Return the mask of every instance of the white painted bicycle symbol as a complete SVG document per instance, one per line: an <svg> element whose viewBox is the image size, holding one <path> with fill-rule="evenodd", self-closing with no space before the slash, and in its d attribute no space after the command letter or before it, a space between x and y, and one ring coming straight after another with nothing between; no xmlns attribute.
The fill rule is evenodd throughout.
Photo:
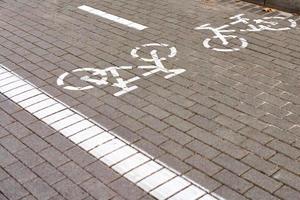
<svg viewBox="0 0 300 200"><path fill-rule="evenodd" d="M125 80L120 76L119 70L129 70L133 69L133 66L112 66L104 69L92 68L82 68L73 70L70 72L66 72L59 76L57 80L57 85L62 87L67 90L86 90L93 89L95 86L108 85L110 84L108 80L109 76L113 77L115 81L114 83L111 83L111 86L121 89L113 95L120 96L132 91L139 87L131 84L135 81L142 79L138 76ZM136 67L139 69L146 69L150 70L141 75L145 77L155 73L162 72L168 74L163 77L168 79L185 72L185 69L168 69L163 65L163 61L168 59L165 57L159 57L158 51L155 49L150 50L150 58L144 58L139 56L139 52L140 52L142 48L152 48L159 47L168 48L169 54L166 56L169 58L175 57L177 53L176 47L169 47L169 44L151 43L153 44L145 44L140 47L137 47L130 52L133 58L138 58L142 61L152 63L151 65L145 65ZM89 84L85 86L68 85L65 83L65 79L70 76L82 72L86 72L92 74L90 75L81 76L80 80Z"/></svg>
<svg viewBox="0 0 300 200"><path fill-rule="evenodd" d="M296 21L292 19L288 19L289 27L280 27L280 23L277 21L282 21L286 18L277 16L271 17L265 17L261 19L254 19L255 25L249 23L250 19L244 17L243 18L244 14L239 14L229 18L229 19L236 20L228 24L215 28L214 28L209 24L205 24L195 28L197 30L211 30L214 34L213 38L208 38L203 41L204 47L217 51L224 52L228 52L239 51L239 50L247 47L248 43L246 39L237 36L232 34L238 31L228 28L232 25L243 23L249 27L246 29L240 29L240 32L258 32L266 30L267 31L284 31L289 30L296 27L297 25ZM215 40L220 40L224 48L212 47L211 43ZM232 47L228 44L230 44L229 39L237 39L240 45L237 47Z"/></svg>

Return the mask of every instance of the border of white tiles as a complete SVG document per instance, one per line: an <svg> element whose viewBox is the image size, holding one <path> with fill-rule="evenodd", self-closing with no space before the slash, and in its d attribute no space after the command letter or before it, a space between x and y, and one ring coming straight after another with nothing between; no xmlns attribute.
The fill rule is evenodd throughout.
<svg viewBox="0 0 300 200"><path fill-rule="evenodd" d="M149 27L147 27L145 26L131 21L117 16L113 15L97 9L95 9L91 7L84 5L80 6L79 5L78 9L82 10L95 15L115 22L135 29L140 31L145 29Z"/></svg>
<svg viewBox="0 0 300 200"><path fill-rule="evenodd" d="M186 177L182 175L175 170L149 155L148 154L112 132L107 132L101 125L63 103L19 76L4 66L0 64L0 92L22 107L27 111L59 132L73 142L100 160L104 163L151 195L160 200L170 199L175 200L212 199L225 200L212 192L210 195L208 190Z"/></svg>

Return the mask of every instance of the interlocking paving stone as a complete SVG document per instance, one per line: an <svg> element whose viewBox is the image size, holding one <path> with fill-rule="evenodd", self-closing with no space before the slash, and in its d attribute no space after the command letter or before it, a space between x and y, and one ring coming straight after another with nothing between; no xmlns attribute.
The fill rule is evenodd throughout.
<svg viewBox="0 0 300 200"><path fill-rule="evenodd" d="M146 138L146 139L154 144L159 145L163 143L168 140L165 136L161 134L156 131L149 128L144 128L136 132L141 136L141 137Z"/></svg>
<svg viewBox="0 0 300 200"><path fill-rule="evenodd" d="M214 174L214 178L215 178L224 184L230 187L236 191L242 193L243 193L253 186L254 185L245 180L232 173L227 170L223 170L221 171L215 175Z"/></svg>
<svg viewBox="0 0 300 200"><path fill-rule="evenodd" d="M185 145L194 139L191 139L193 138L180 131L172 127L171 127L169 128L168 128L162 131L163 134L173 140L183 145Z"/></svg>
<svg viewBox="0 0 300 200"><path fill-rule="evenodd" d="M110 184L111 187L114 188L115 191L123 196L127 199L133 199L131 200L139 199L146 194L141 189L134 187L134 185L125 179L124 178L120 178Z"/></svg>
<svg viewBox="0 0 300 200"><path fill-rule="evenodd" d="M278 170L278 166L274 165L274 164L259 157L253 154L250 154L241 160L245 163L246 163L256 169L263 172L268 175L270 176L271 175Z"/></svg>
<svg viewBox="0 0 300 200"><path fill-rule="evenodd" d="M243 177L248 180L255 184L272 193L281 187L282 183L279 182L257 171L253 169L251 169L251 170L245 173L242 177Z"/></svg>
<svg viewBox="0 0 300 200"><path fill-rule="evenodd" d="M211 175L215 174L222 169L222 168L210 161L198 155L196 155L187 159L186 162L192 165L196 168L209 175Z"/></svg>
<svg viewBox="0 0 300 200"><path fill-rule="evenodd" d="M8 173L16 179L19 183L24 184L24 183L36 178L37 177L30 169L20 162L16 162L10 165L5 168Z"/></svg>
<svg viewBox="0 0 300 200"><path fill-rule="evenodd" d="M249 139L248 139L242 143L241 146L242 146L246 149L247 149L252 152L263 158L269 158L275 154L277 152L259 143Z"/></svg>
<svg viewBox="0 0 300 200"><path fill-rule="evenodd" d="M272 142L268 143L268 146L274 149L279 152L284 154L294 159L298 158L300 155L300 150L297 149L289 145L284 143L277 140L273 140Z"/></svg>
<svg viewBox="0 0 300 200"><path fill-rule="evenodd" d="M0 139L0 144L13 154L27 147L22 143L15 137L11 135L9 135Z"/></svg>
<svg viewBox="0 0 300 200"><path fill-rule="evenodd" d="M90 178L91 178L91 175L90 175L79 166L73 162L69 162L63 165L58 168L62 173L68 177L77 184L80 184Z"/></svg>
<svg viewBox="0 0 300 200"><path fill-rule="evenodd" d="M87 197L88 195L88 193L83 190L75 184L70 181L71 180L65 179L53 185L55 189L67 199L81 200Z"/></svg>
<svg viewBox="0 0 300 200"><path fill-rule="evenodd" d="M231 23L229 17L243 12L251 20L279 14L277 11L269 14L262 12L260 8L244 2L224 1L207 2L187 1L184 5L180 2L154 1L90 1L93 6L149 26L145 31L137 32L113 23L86 15L77 10L79 1L53 3L48 0L42 3L35 0L25 1L1 2L0 61L10 69L21 75L70 106L91 117L105 128L126 139L146 152L171 166L181 173L185 173L196 182L225 199L260 199L281 200L298 199L300 190L298 185L299 165L299 102L299 45L298 28L283 33L277 32L255 32L238 35L245 37L249 43L247 49L227 54L205 49L202 44L203 40L212 36L210 32L191 31L195 25L207 24L218 25ZM0 94L0 164L6 171L0 174L1 185L5 188L4 195L9 199L35 199L86 199L153 199L115 173L80 148ZM180 67L186 69L185 73L167 80L163 78L163 73L156 74L135 82L140 87L131 93L118 98L111 95L116 91L110 87L97 87L90 91L67 91L56 86L56 78L64 72L83 67L93 67L102 68L114 65L142 65L146 63L131 58L129 49L151 42L159 42L174 45L178 51L177 58L164 62L168 68ZM64 168L69 163L73 163L90 176L77 180L69 174L75 170ZM129 78L140 73L139 69L121 72L122 76ZM16 194L9 192L8 187L16 186ZM72 78L69 83L76 83L79 78ZM237 185L229 177L242 183ZM199 199L212 198L209 194ZM72 182L68 177L77 183L83 183L79 186ZM28 171L27 176L23 175L22 171ZM47 188L48 193L39 193ZM19 182L15 183L9 175ZM132 193L128 193L129 184ZM241 26L230 26L235 29ZM22 184L27 187L20 189Z"/></svg>
<svg viewBox="0 0 300 200"><path fill-rule="evenodd" d="M239 161L234 159L231 157L225 154L221 154L212 160L214 161L214 162L227 169L231 171L240 176L242 174L250 169L250 167Z"/></svg>
<svg viewBox="0 0 300 200"><path fill-rule="evenodd" d="M111 170L110 169L110 168L105 165L100 161L98 161L91 164L86 167L85 166L85 171L86 170L90 173L95 177L99 179L101 182L106 184L110 183L115 180L119 178L120 176L120 175Z"/></svg>
<svg viewBox="0 0 300 200"><path fill-rule="evenodd" d="M40 155L45 159L51 163L53 165L57 167L62 165L67 162L71 160L68 158L60 152L54 148L52 147L50 147L40 152Z"/></svg>
<svg viewBox="0 0 300 200"><path fill-rule="evenodd" d="M80 166L83 167L87 166L92 163L96 161L96 159L86 152L84 151L80 148L76 146L64 152L65 154L66 155Z"/></svg>
<svg viewBox="0 0 300 200"><path fill-rule="evenodd" d="M297 191L289 187L285 186L284 186L277 191L276 192L275 194L284 199L295 200L297 200L299 197L300 193Z"/></svg>
<svg viewBox="0 0 300 200"><path fill-rule="evenodd" d="M17 161L17 159L5 149L1 146L0 147L0 161L1 167L4 167L13 163Z"/></svg>
<svg viewBox="0 0 300 200"><path fill-rule="evenodd" d="M300 181L299 183L300 179L299 176L296 175L292 173L282 169L283 170L278 171L277 173L273 175L274 178L281 181L286 184L298 190L299 190L300 186Z"/></svg>
<svg viewBox="0 0 300 200"><path fill-rule="evenodd" d="M219 188L213 193L215 193L219 196L221 196L223 198L234 200L245 200L248 198L244 197L238 193L225 186L223 186Z"/></svg>
<svg viewBox="0 0 300 200"><path fill-rule="evenodd" d="M65 178L65 175L64 175L54 167L50 165L51 164L45 162L31 169L36 173L36 174L46 182L51 185L60 181Z"/></svg>
<svg viewBox="0 0 300 200"><path fill-rule="evenodd" d="M9 177L9 174L5 171L3 170L5 169L0 168L0 180L1 180L5 179Z"/></svg>
<svg viewBox="0 0 300 200"><path fill-rule="evenodd" d="M291 159L281 154L277 154L273 156L270 160L271 161L278 165L283 167L287 169L296 174L299 174L300 170L300 165L298 161Z"/></svg>
<svg viewBox="0 0 300 200"><path fill-rule="evenodd" d="M20 199L20 198L24 197L29 194L28 191L25 190L25 188L13 179L12 178L8 178L6 179L1 181L0 184L0 188L2 192L3 190L4 195L9 199L14 200Z"/></svg>
<svg viewBox="0 0 300 200"><path fill-rule="evenodd" d="M170 140L160 145L161 148L175 156L179 158L179 159L183 159L183 160L193 155L193 152L177 143Z"/></svg>
<svg viewBox="0 0 300 200"><path fill-rule="evenodd" d="M245 196L252 200L256 199L257 200L278 200L280 199L263 190L257 187L254 187L252 188L245 193Z"/></svg>
<svg viewBox="0 0 300 200"><path fill-rule="evenodd" d="M27 189L38 199L49 199L54 196L56 196L57 192L52 189L49 185L40 179L39 178L35 178L37 179L34 179L25 183L24 186Z"/></svg>
<svg viewBox="0 0 300 200"><path fill-rule="evenodd" d="M96 179L94 178L92 178L85 182L80 185L95 198L98 199L111 199L114 195L115 197L115 193L110 189L102 183Z"/></svg>

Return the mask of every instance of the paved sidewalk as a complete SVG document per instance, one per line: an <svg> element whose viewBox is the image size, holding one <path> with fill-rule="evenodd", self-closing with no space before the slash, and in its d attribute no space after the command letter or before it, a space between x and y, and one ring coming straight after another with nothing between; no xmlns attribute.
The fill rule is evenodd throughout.
<svg viewBox="0 0 300 200"><path fill-rule="evenodd" d="M300 58L300 18L287 13L278 12L266 13L258 6L249 3L231 0L78 0L0 0L0 62L8 71L0 67L0 91L6 91L0 93L0 200L48 199L87 200L93 199L104 200L188 199L216 200L300 200L300 194ZM87 140L96 145L87 150L86 143L79 140L88 136L79 133L93 134L79 122L75 121L73 125L62 128L64 121L56 123L38 112L40 104L18 99L17 92L25 96L24 84L15 77L21 77L44 94L50 95L46 102L64 105L72 120L80 115L85 117L85 122L101 128L105 134L111 134L119 141L123 141L128 151L136 151L140 157L131 162L129 156L109 152L110 145L103 149L93 138ZM138 173L147 177L137 177L135 170L143 165L142 159L148 159L161 170L174 173L173 177L157 176L148 168ZM10 78L17 83L13 86L8 84ZM123 156L124 160L108 164Z"/></svg>

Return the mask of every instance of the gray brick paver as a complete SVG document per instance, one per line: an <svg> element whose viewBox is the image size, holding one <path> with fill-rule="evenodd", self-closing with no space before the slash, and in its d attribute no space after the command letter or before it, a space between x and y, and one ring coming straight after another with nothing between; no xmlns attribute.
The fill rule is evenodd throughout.
<svg viewBox="0 0 300 200"><path fill-rule="evenodd" d="M193 155L193 152L177 143L173 141L170 140L159 146L167 152L172 154L173 155L177 157L181 160L183 160Z"/></svg>
<svg viewBox="0 0 300 200"><path fill-rule="evenodd" d="M126 1L113 2L103 1L91 1L94 6L139 22L150 27L144 31L138 32L78 11L74 2L55 3L47 1L43 3L33 0L22 2L1 2L0 61L11 69L41 86L46 91L79 110L116 134L124 138L180 172L185 173L200 184L228 200L239 199L290 200L299 198L298 176L299 172L298 156L299 146L299 119L298 78L299 50L297 30L292 30L283 34L278 32L249 33L245 36L249 43L249 47L243 51L226 54L204 49L201 41L211 33L201 32L190 33L191 25L208 23L221 25L229 22L228 17L242 12L252 19L269 15L259 11L262 8L243 2L204 2L187 1L184 6L179 2ZM5 131L0 130L0 164L17 180L26 184L37 197L43 199L84 199L152 199L136 187L121 179L108 168L65 138L15 105L10 101L0 97L1 111L0 125ZM178 53L176 59L166 62L168 67L181 67L187 70L185 74L167 80L159 73L136 82L140 88L130 94L119 97L112 96L113 89L109 87L92 91L70 92L56 87L56 77L62 73L80 67L96 66L100 68L111 65L136 64L146 64L130 58L129 49L150 42L164 42L176 46ZM70 161L90 175L82 179L71 178L68 170L73 173L78 170L64 168ZM41 178L42 184L33 183L33 174L21 175L27 168ZM33 197L21 189L16 194L26 198ZM52 18L53 10L59 10L60 15ZM45 185L53 185L59 196ZM1 182L12 179L3 174ZM81 188L65 177L70 177L75 183L82 183ZM53 192L41 193L46 187ZM20 174L13 174L19 166ZM123 72L126 77L134 74ZM20 167L20 161L27 166ZM7 186L16 184L7 182Z"/></svg>
<svg viewBox="0 0 300 200"><path fill-rule="evenodd" d="M9 175L4 169L3 170L1 166L0 168L0 181L1 181L9 177Z"/></svg>
<svg viewBox="0 0 300 200"><path fill-rule="evenodd" d="M263 158L270 158L272 156L277 152L259 143L249 139L248 139L242 143L241 146L246 149L254 153Z"/></svg>
<svg viewBox="0 0 300 200"><path fill-rule="evenodd" d="M213 159L214 162L227 169L233 172L239 176L250 169L250 167L239 161L225 154L221 154L217 156L217 157Z"/></svg>
<svg viewBox="0 0 300 200"><path fill-rule="evenodd" d="M50 146L49 145L49 144L42 139L38 136L34 134L32 134L30 135L25 137L21 139L21 141L36 152L38 152Z"/></svg>
<svg viewBox="0 0 300 200"><path fill-rule="evenodd" d="M277 191L274 193L283 199L292 200L297 200L299 198L300 192L297 191L289 187L285 186L284 186Z"/></svg>
<svg viewBox="0 0 300 200"><path fill-rule="evenodd" d="M106 184L108 184L117 179L121 176L120 175L113 171L108 167L100 161L97 161L85 167L84 169L95 177L103 183Z"/></svg>
<svg viewBox="0 0 300 200"><path fill-rule="evenodd" d="M283 169L282 169L275 174L272 176L276 179L279 180L284 183L294 188L299 191L300 187L300 178L299 176L287 171Z"/></svg>
<svg viewBox="0 0 300 200"><path fill-rule="evenodd" d="M0 189L9 200L17 200L29 194L28 191L27 192L23 186L22 186L17 182L11 178L7 178L9 179L2 180L0 183Z"/></svg>
<svg viewBox="0 0 300 200"><path fill-rule="evenodd" d="M9 135L0 139L0 144L4 147L11 153L13 154L27 147L15 137L11 135Z"/></svg>
<svg viewBox="0 0 300 200"><path fill-rule="evenodd" d="M105 200L106 199L111 199L114 195L115 197L115 193L110 189L98 180L94 178L91 179L81 184L82 187L88 192L96 199L101 199Z"/></svg>
<svg viewBox="0 0 300 200"><path fill-rule="evenodd" d="M63 152L70 149L71 148L75 146L76 145L59 133L55 133L50 135L45 138L45 141L56 148L57 149Z"/></svg>
<svg viewBox="0 0 300 200"><path fill-rule="evenodd" d="M159 157L158 160L159 160L168 166L172 166L172 168L183 173L187 172L192 169L191 165L190 165L186 162L185 162L170 154L166 153Z"/></svg>
<svg viewBox="0 0 300 200"><path fill-rule="evenodd" d="M267 176L253 169L251 169L251 170L245 173L242 177L243 177L248 180L257 185L272 193L278 189L282 186L282 183L279 182L274 179Z"/></svg>
<svg viewBox="0 0 300 200"><path fill-rule="evenodd" d="M1 167L4 167L13 163L17 161L17 159L5 149L1 146L0 147L0 163Z"/></svg>
<svg viewBox="0 0 300 200"><path fill-rule="evenodd" d="M52 197L57 195L57 192L52 189L47 183L42 180L38 178L34 179L25 183L24 186L26 188L38 199L49 199Z"/></svg>
<svg viewBox="0 0 300 200"><path fill-rule="evenodd" d="M236 191L240 193L244 193L245 192L250 188L254 185L253 184L238 176L232 173L227 170L223 170L221 171L215 175L214 174L214 178L226 185L230 187Z"/></svg>
<svg viewBox="0 0 300 200"><path fill-rule="evenodd" d="M256 169L257 170L261 171L266 174L270 176L271 175L277 171L279 169L278 166L277 166L272 163L257 156L253 154L249 154L244 158L242 160L243 162Z"/></svg>
<svg viewBox="0 0 300 200"><path fill-rule="evenodd" d="M275 163L275 164L285 168L292 172L296 174L299 174L300 172L300 165L298 161L287 157L284 155L280 154L276 154L271 158L270 159L271 162Z"/></svg>
<svg viewBox="0 0 300 200"><path fill-rule="evenodd" d="M297 159L300 155L300 150L297 149L289 145L284 143L277 140L273 140L273 141L267 144L267 146L268 146L283 154L284 154L294 159Z"/></svg>
<svg viewBox="0 0 300 200"><path fill-rule="evenodd" d="M246 192L245 196L252 200L278 200L280 199L263 190L257 187L254 187L250 189L250 190Z"/></svg>
<svg viewBox="0 0 300 200"><path fill-rule="evenodd" d="M96 161L96 157L95 159L93 156L86 152L84 150L77 146L74 147L64 152L65 155L80 166L81 167L85 167L92 163Z"/></svg>
<svg viewBox="0 0 300 200"><path fill-rule="evenodd" d="M187 159L186 162L190 164L196 168L209 175L213 175L220 171L222 169L221 167L206 159L198 155L196 155Z"/></svg>
<svg viewBox="0 0 300 200"><path fill-rule="evenodd" d="M53 185L54 188L67 199L80 200L82 200L88 196L88 195L86 192L76 185L69 180L67 179L65 179Z"/></svg>
<svg viewBox="0 0 300 200"><path fill-rule="evenodd" d="M194 126L194 125L184 120L173 115L163 120L166 122L180 130L184 132L185 132L193 128Z"/></svg>
<svg viewBox="0 0 300 200"><path fill-rule="evenodd" d="M140 189L135 186L131 183L125 179L124 178L120 178L110 184L109 186L118 193L125 197L125 199L137 200L138 199L145 195L145 193Z"/></svg>
<svg viewBox="0 0 300 200"><path fill-rule="evenodd" d="M242 195L232 190L226 186L221 186L221 187L217 189L214 193L223 198L234 200L246 200L247 198L242 196Z"/></svg>
<svg viewBox="0 0 300 200"><path fill-rule="evenodd" d="M5 170L20 183L23 184L31 180L36 178L37 177L30 169L20 162L16 162L6 167Z"/></svg>
<svg viewBox="0 0 300 200"><path fill-rule="evenodd" d="M50 147L44 150L39 153L43 158L49 162L54 166L56 167L60 166L69 161L71 160L68 158L63 154L54 148L52 147Z"/></svg>
<svg viewBox="0 0 300 200"><path fill-rule="evenodd" d="M60 181L65 178L65 175L64 175L59 171L48 163L46 162L45 162L41 164L32 168L33 172L35 173L46 182L51 185Z"/></svg>

